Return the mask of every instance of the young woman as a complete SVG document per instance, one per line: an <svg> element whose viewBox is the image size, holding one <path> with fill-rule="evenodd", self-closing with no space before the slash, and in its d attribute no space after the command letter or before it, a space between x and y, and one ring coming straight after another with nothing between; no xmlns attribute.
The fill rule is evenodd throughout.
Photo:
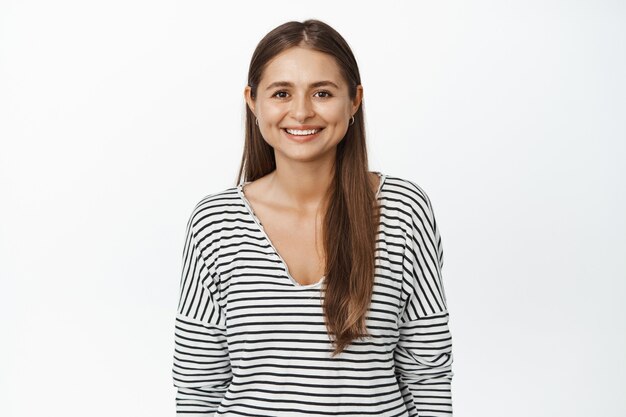
<svg viewBox="0 0 626 417"><path fill-rule="evenodd" d="M177 388L176 409L181 415L268 416L451 416L452 345L442 278L443 255L441 241L430 200L422 188L406 179L368 170L361 82L357 63L346 41L334 29L317 19L279 25L260 41L251 60L244 96L247 105L245 146L237 186L205 196L193 209L187 227L178 307L176 316L173 379Z"/></svg>

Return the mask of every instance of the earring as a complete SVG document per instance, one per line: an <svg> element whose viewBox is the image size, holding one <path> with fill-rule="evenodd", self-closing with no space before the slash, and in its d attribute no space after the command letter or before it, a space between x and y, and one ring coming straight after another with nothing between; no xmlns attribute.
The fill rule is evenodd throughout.
<svg viewBox="0 0 626 417"><path fill-rule="evenodd" d="M255 118L255 122L258 127L258 118Z"/></svg>
<svg viewBox="0 0 626 417"><path fill-rule="evenodd" d="M354 116L351 117L351 122L349 122L349 125L353 125L355 121Z"/></svg>

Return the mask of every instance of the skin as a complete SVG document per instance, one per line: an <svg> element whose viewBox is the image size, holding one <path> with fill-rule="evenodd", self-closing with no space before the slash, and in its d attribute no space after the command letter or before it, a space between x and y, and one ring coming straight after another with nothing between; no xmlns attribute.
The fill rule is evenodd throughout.
<svg viewBox="0 0 626 417"><path fill-rule="evenodd" d="M244 95L247 104L258 120L259 128L265 141L274 149L277 170L245 186L245 195L263 226L269 238L287 264L292 277L303 285L318 282L324 271L321 213L323 209L323 197L331 182L337 145L344 137L353 114L358 110L363 96L363 87L358 85L355 99L350 98L347 84L341 75L338 65L332 56L303 47L292 47L273 58L266 66L258 86L256 99L252 99L250 86L245 86ZM325 127L315 140L304 143L298 143L287 137L282 127L297 127L311 125ZM337 87L330 86L310 87L313 82L331 80ZM277 81L288 81L294 86L267 87ZM377 187L379 179L372 173L372 188Z"/></svg>

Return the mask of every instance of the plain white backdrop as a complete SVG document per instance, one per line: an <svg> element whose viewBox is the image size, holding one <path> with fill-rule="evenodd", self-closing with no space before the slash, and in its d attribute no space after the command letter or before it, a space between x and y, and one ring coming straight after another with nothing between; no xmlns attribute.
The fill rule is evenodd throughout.
<svg viewBox="0 0 626 417"><path fill-rule="evenodd" d="M289 20L322 19L344 35L357 57L363 82L370 169L410 179L424 188L431 199L444 244L444 282L449 306L454 358L453 402L455 416L583 416L626 417L626 5L619 1L429 1L411 2L315 1L214 2L206 1L21 1L0 2L0 416L174 416L174 389L171 378L174 322L185 226L194 205L206 195L235 185L243 144L244 89L249 61L257 42L272 28Z"/></svg>

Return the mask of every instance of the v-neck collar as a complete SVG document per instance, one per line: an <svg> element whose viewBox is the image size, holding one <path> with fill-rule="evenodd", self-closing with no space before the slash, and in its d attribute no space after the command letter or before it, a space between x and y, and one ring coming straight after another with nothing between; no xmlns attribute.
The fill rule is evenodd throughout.
<svg viewBox="0 0 626 417"><path fill-rule="evenodd" d="M245 195L243 189L248 184L252 181L247 181L239 184L236 188L238 194L258 228L267 242L273 250L273 254L278 257L287 276L289 278L293 285L299 288L313 288L319 286L325 278L325 275L315 283L306 285L301 284L291 275L287 264L272 242L259 219L256 215L252 206ZM379 198L386 178L386 175L378 171L371 171L374 173L378 174L380 179L379 185L375 197L377 199Z"/></svg>

